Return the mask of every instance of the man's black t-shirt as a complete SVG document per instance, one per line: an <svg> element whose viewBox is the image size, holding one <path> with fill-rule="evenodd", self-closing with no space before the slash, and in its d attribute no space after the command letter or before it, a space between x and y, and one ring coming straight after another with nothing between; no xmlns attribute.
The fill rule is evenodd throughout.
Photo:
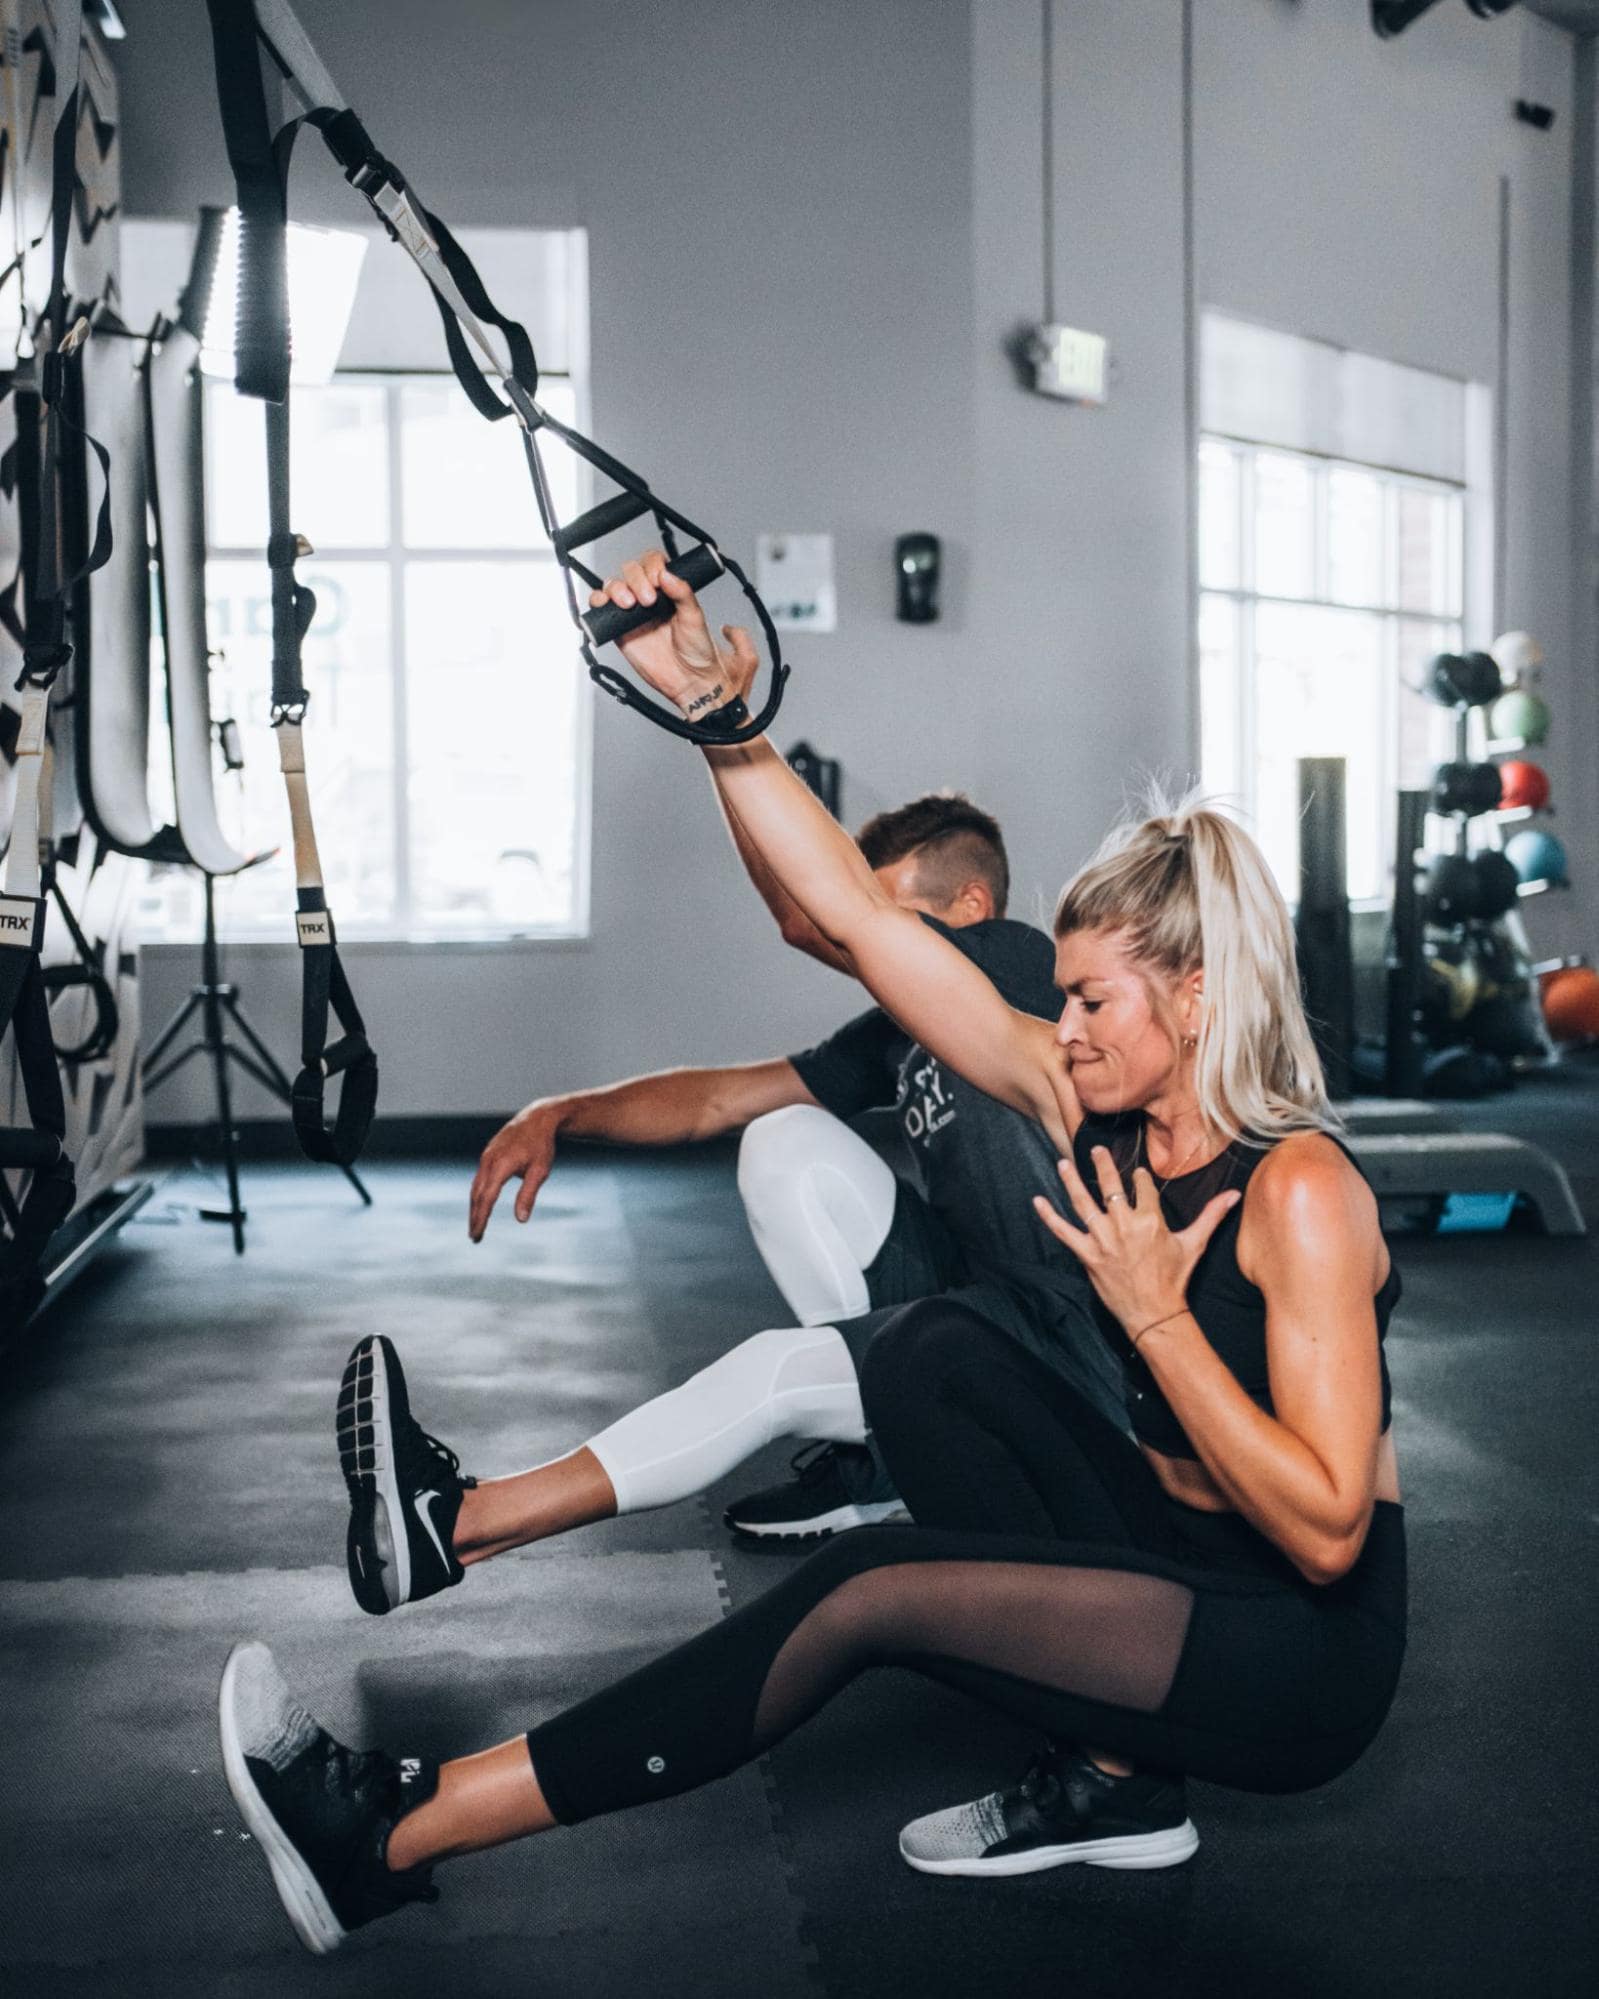
<svg viewBox="0 0 1599 1999"><path fill-rule="evenodd" d="M1031 1209L1032 1195L1042 1192L1060 1205L1055 1146L1035 1120L998 1102L958 1076L874 1006L815 1047L790 1058L802 1081L823 1108L842 1118L891 1104L920 1168L928 1203L963 1250L974 1272L1028 1273L1046 1286L1080 1287L1081 1278ZM1062 999L1053 982L1054 952L1050 939L1032 926L1002 918L954 929L926 915L922 919L979 967L1012 1006L1041 1018L1056 1019Z"/></svg>

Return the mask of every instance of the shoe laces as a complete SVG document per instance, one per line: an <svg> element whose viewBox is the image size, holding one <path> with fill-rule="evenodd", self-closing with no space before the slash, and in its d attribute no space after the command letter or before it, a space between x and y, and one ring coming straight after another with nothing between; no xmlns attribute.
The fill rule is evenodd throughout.
<svg viewBox="0 0 1599 1999"><path fill-rule="evenodd" d="M846 1448L835 1441L823 1440L806 1445L790 1459L791 1469L802 1484L814 1484L825 1477Z"/></svg>
<svg viewBox="0 0 1599 1999"><path fill-rule="evenodd" d="M1015 1788L1016 1793L1041 1812L1048 1813L1059 1804L1061 1793L1061 1785L1056 1766L1057 1754L1052 1745L1036 1752Z"/></svg>
<svg viewBox="0 0 1599 1999"><path fill-rule="evenodd" d="M452 1482L465 1489L476 1488L476 1478L461 1473L459 1456L439 1439L422 1429L413 1420L413 1446L432 1459L437 1469L433 1476L445 1476Z"/></svg>

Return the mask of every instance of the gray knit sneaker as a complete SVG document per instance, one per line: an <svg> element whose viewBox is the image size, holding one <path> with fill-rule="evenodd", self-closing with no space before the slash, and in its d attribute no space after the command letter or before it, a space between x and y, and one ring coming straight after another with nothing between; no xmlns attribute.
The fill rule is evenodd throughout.
<svg viewBox="0 0 1599 1999"><path fill-rule="evenodd" d="M415 1900L437 1900L429 1866L392 1873L386 1859L389 1838L400 1817L432 1795L439 1779L437 1764L347 1749L321 1728L291 1693L264 1644L236 1645L227 1662L220 1691L219 1722L226 1779L245 1823L269 1863L275 1888L301 1942L315 1954L336 1950L350 1931Z"/></svg>
<svg viewBox="0 0 1599 1999"><path fill-rule="evenodd" d="M981 1877L1017 1875L1075 1863L1122 1869L1156 1869L1184 1862L1198 1849L1198 1834L1188 1818L1182 1781L1145 1772L1118 1779L1102 1771L1078 1750L1058 1750L1052 1745L1038 1755L1015 1787L917 1819L901 1830L900 1853L911 1867L927 1873Z"/></svg>

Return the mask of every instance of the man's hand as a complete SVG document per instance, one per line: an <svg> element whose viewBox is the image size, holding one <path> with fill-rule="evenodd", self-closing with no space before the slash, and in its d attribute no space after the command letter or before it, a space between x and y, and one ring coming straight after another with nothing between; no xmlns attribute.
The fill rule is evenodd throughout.
<svg viewBox="0 0 1599 1999"><path fill-rule="evenodd" d="M552 1168L560 1119L552 1106L534 1102L518 1113L497 1132L482 1153L470 1191L469 1234L474 1243L481 1240L501 1191L511 1179L520 1176L522 1184L515 1201L514 1212L518 1222L528 1222L537 1196Z"/></svg>
<svg viewBox="0 0 1599 1999"><path fill-rule="evenodd" d="M671 606L671 617L633 633L618 643L624 658L640 679L678 707L687 720L699 720L747 692L759 667L759 655L746 629L724 625L725 650L716 646L692 588L669 571L665 554L657 548L623 564L618 574L608 579L604 589L589 593L591 609L610 602L624 609L663 602Z"/></svg>

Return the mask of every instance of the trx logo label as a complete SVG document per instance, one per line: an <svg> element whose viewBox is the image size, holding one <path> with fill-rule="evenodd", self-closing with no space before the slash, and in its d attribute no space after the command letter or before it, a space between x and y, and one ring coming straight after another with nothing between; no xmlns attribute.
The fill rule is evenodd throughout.
<svg viewBox="0 0 1599 1999"><path fill-rule="evenodd" d="M0 896L0 942L14 945L21 944L36 950L42 942L44 923L44 903L28 898Z"/></svg>
<svg viewBox="0 0 1599 1999"><path fill-rule="evenodd" d="M650 1774L657 1775L664 1773L666 1766L664 1758L656 1755L647 1759L646 1767Z"/></svg>
<svg viewBox="0 0 1599 1999"><path fill-rule="evenodd" d="M301 947L333 944L334 938L332 919L329 912L298 913L296 919L298 941Z"/></svg>

